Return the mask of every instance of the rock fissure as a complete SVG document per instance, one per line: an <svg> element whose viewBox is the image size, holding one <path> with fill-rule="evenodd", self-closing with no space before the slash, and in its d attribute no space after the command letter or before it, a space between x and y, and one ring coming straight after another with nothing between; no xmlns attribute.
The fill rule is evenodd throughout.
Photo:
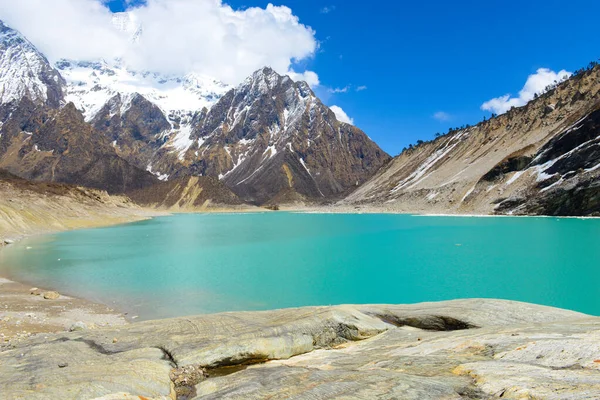
<svg viewBox="0 0 600 400"><path fill-rule="evenodd" d="M427 331L436 331L440 332L445 331L451 331L473 329L479 328L478 326L455 318L441 315L424 316L419 318L413 317L406 317L390 314L370 314L382 321L397 327L407 326L420 329Z"/></svg>

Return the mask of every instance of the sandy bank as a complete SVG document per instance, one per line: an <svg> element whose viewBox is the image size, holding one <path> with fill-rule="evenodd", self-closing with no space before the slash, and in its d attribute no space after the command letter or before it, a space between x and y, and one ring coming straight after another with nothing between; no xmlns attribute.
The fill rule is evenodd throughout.
<svg viewBox="0 0 600 400"><path fill-rule="evenodd" d="M73 324L82 323L81 327L92 329L109 326L120 326L126 323L125 317L116 311L105 306L84 300L61 295L56 299L45 298L44 295L51 291L25 285L2 278L0 278L0 347L15 345L15 341L21 341L33 335L65 331L76 328Z"/></svg>

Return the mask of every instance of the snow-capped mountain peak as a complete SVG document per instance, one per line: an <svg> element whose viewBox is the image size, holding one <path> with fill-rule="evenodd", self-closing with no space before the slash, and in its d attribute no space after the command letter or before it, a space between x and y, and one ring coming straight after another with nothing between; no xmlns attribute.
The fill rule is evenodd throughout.
<svg viewBox="0 0 600 400"><path fill-rule="evenodd" d="M61 103L63 87L65 82L59 73L51 66L46 58L23 36L17 31L7 26L0 20L0 104L5 104L26 97L37 103L45 103L57 108Z"/></svg>
<svg viewBox="0 0 600 400"><path fill-rule="evenodd" d="M91 62L87 62L68 60L60 60L56 65L68 83L66 101L72 101L84 114L87 121L92 120L110 99L119 94L124 97L136 93L140 94L160 108L164 114L180 117L187 114L192 114L214 104L230 87L214 79L198 74L189 74L183 77L156 73L147 71L137 71L129 69L117 59L110 63L103 60Z"/></svg>

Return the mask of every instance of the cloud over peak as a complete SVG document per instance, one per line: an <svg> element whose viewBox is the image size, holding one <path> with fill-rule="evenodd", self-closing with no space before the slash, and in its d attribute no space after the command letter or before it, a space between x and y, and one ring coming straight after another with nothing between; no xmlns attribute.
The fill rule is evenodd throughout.
<svg viewBox="0 0 600 400"><path fill-rule="evenodd" d="M524 86L519 93L519 97L513 97L509 94L492 99L482 104L481 109L485 111L489 111L498 114L505 113L513 107L519 107L523 106L533 99L537 93L539 95L545 92L547 87L556 83L560 83L572 75L572 73L565 70L562 70L557 73L547 68L541 68L529 76Z"/></svg>
<svg viewBox="0 0 600 400"><path fill-rule="evenodd" d="M135 69L177 74L195 72L211 76L231 84L238 83L257 69L268 65L281 74L289 74L294 79L305 79L313 86L318 84L318 76L312 71L295 72L293 67L296 62L313 56L317 48L315 33L310 27L303 25L288 7L269 4L265 8L253 7L242 10L235 10L220 0L148 0L143 4L130 8L131 19L141 28L141 35L132 41L132 29L117 29L112 22L113 16L102 0L0 0L0 14L5 22L20 31L52 61L62 58L85 60L122 58L125 63Z"/></svg>
<svg viewBox="0 0 600 400"><path fill-rule="evenodd" d="M329 107L334 113L338 121L354 125L354 121L352 117L351 119L342 108L336 105L333 105Z"/></svg>

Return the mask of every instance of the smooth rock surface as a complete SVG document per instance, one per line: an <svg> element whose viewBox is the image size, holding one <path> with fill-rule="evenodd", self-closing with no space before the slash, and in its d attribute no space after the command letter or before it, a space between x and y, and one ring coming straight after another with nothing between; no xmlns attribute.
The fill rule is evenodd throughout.
<svg viewBox="0 0 600 400"><path fill-rule="evenodd" d="M551 398L587 399L600 397L600 318L564 310L509 301L475 299L410 305L389 305L316 307L258 312L240 312L143 322L122 327L34 337L0 353L0 389L8 399L33 399L54 398L69 399L146 397L163 399L174 398L175 389L170 376L179 376L172 371L207 369L209 377L177 393L186 393L188 398L277 399L303 398L426 399Z"/></svg>

